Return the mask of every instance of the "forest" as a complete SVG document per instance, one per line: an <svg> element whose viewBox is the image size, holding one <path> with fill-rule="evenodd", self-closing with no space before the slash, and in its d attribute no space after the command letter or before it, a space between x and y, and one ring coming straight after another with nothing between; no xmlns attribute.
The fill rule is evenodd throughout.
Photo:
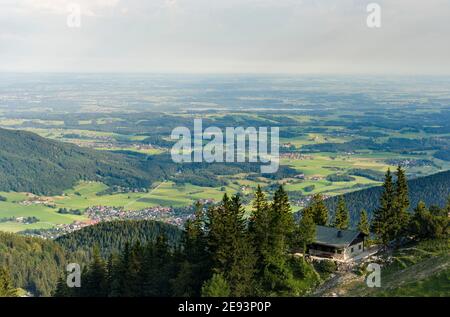
<svg viewBox="0 0 450 317"><path fill-rule="evenodd" d="M333 226L340 229L348 229L350 218L344 195L340 197L332 218L321 194L315 195L310 205L303 210L299 221L294 220L287 194L280 186L270 202L259 186L255 194L252 213L247 220L244 216L244 210L238 194L230 198L225 194L221 203L205 210L198 203L194 219L187 221L180 246L171 246L163 234L154 241L143 245L139 242L127 243L120 253L112 254L105 259L97 248L93 249L93 258L83 274L82 283L85 287L69 289L61 278L54 296L248 296L304 296L322 282L322 277L330 268L323 263L315 264L305 259L308 246L314 241L316 225ZM369 237L372 232L375 237L375 242L388 248L396 248L407 241L443 240L448 239L448 214L450 210L450 197L445 208L427 207L424 202L419 202L412 213L408 212L410 205L407 180L404 171L399 167L396 172L394 181L391 172L387 171L378 209L374 211L372 220L368 219L366 211L361 210L357 228ZM304 256L293 255L300 250Z"/></svg>
<svg viewBox="0 0 450 317"><path fill-rule="evenodd" d="M350 212L345 195L340 196L334 209L329 209L322 195L316 193L308 206L302 210L300 217L295 217L291 209L287 192L280 186L269 198L259 186L255 192L251 213L246 215L239 194L230 197L225 194L221 203L205 208L198 202L193 217L185 223L184 230L154 221L121 221L101 223L64 236L54 241L25 237L13 234L0 234L0 257L1 277L4 281L1 292L11 295L11 284L13 289L21 288L38 296L277 296L298 296L307 295L319 285L333 269L330 265L318 264L295 254L299 252L303 254L314 240L316 225L334 226L341 229L356 228L370 238L371 242L394 249L409 241L439 241L448 239L448 215L450 211L450 197L444 207L428 206L422 201L413 206L410 200L407 180L403 169L399 167L395 173L386 172L384 183L378 198L379 203L370 218L365 210L360 210L356 226L351 224ZM65 263L80 263L83 268L81 288L68 288L65 282Z"/></svg>
<svg viewBox="0 0 450 317"><path fill-rule="evenodd" d="M259 171L259 167L249 163L238 163L230 165L223 163L208 164L204 163L197 163L175 164L167 154L148 156L133 152L108 152L79 147L75 145L47 139L30 132L0 129L0 191L30 192L35 194L48 195L59 195L66 189L73 188L80 180L100 181L111 187L116 186L133 189L149 188L155 182L170 179L179 184L189 183L209 187L216 187L226 185L227 181L223 179L219 179L217 175L231 175ZM286 166L272 177L280 178L296 174L295 170Z"/></svg>
<svg viewBox="0 0 450 317"><path fill-rule="evenodd" d="M408 195L411 203L409 209L410 212L421 201L430 206L434 206L437 208L445 206L447 199L450 195L450 171L446 171L428 176L410 180L408 180ZM354 225L357 224L359 217L359 213L363 208L370 216L379 206L379 198L383 190L383 186L379 186L352 192L344 194L348 209L350 210L350 223ZM339 199L338 195L334 197L331 197L326 200L326 204L331 213L336 207Z"/></svg>

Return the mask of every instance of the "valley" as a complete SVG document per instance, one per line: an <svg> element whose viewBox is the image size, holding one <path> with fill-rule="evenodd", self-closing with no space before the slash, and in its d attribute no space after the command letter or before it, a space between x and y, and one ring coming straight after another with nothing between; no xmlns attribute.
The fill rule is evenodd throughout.
<svg viewBox="0 0 450 317"><path fill-rule="evenodd" d="M150 77L131 77L129 82L135 82L149 90L130 91L125 95L108 95L110 107L102 104L92 107L92 101L101 95L93 86L81 93L73 81L69 85L74 92L70 100L62 95L52 94L46 106L34 102L45 95L44 87L56 91L63 89L54 80L56 75L50 75L45 85L32 89L20 102L28 108L0 106L0 128L27 131L45 139L35 139L38 161L27 160L38 169L51 169L52 173L27 186L36 176L18 181L8 178L8 169L21 169L22 153L30 144L24 141L22 149L12 149L18 135L6 135L0 147L5 159L19 158L14 166L4 165L0 170L7 179L0 184L0 220L0 230L14 232L53 228L75 222L86 223L90 220L84 213L88 207L101 206L133 211L157 208L170 208L170 216L160 218L171 223L183 223L196 200L218 202L224 193L242 195L247 210L257 184L270 190L282 184L289 193L294 212L307 205L310 196L319 193L331 197L380 185L387 167L393 169L399 165L405 168L410 179L429 175L450 169L450 132L448 125L450 114L446 101L450 98L439 85L433 88L441 93L424 92L421 96L409 90L407 82L402 82L402 94L380 82L374 86L377 96L356 84L356 78L343 80L360 90L358 95L332 80L311 81L317 86L314 95L303 88L304 78L253 78L248 87L240 86L245 78L235 78L221 96L194 88L204 83L200 77L192 79L190 85L168 77L164 80L170 87L184 90L184 95L173 95L173 89L152 89L161 80ZM174 141L170 140L170 131L177 126L192 126L194 118L202 118L206 124L223 128L229 126L280 126L280 171L274 175L260 175L255 167L248 163L210 166L186 165L178 166L171 161L169 154ZM8 89L0 85L4 103L15 104L12 97L20 85L16 78L10 78ZM64 158L49 162L44 158L53 146L56 141ZM213 90L223 86L230 78L218 78L210 84ZM192 103L192 109L180 111L172 106L181 103ZM35 217L34 223L24 223L22 217ZM97 84L111 79L92 77ZM82 105L76 109L70 106L74 101ZM255 111L246 111L241 105L253 107ZM128 84L122 83L115 88L124 89ZM68 209L68 213L57 213L61 209ZM283 111L273 111L282 104ZM150 99L144 97L151 94L157 95ZM33 77L25 79L32 85ZM134 103L142 100L140 107Z"/></svg>
<svg viewBox="0 0 450 317"><path fill-rule="evenodd" d="M132 77L120 84L108 82L111 78L93 76L91 85L80 90L72 80L63 85L54 78L64 81L64 77L49 75L47 83L33 87L34 78L26 78L31 88L25 96L19 88L22 84L11 78L8 87L0 82L0 243L0 263L11 268L18 296L189 296L214 293L214 282L229 283L234 287L219 294L239 296L259 292L257 285L239 282L236 272L248 272L241 278L250 279L253 273L245 267L232 268L235 257L248 258L264 288L262 296L409 296L413 294L448 295L445 282L448 277L448 214L450 190L450 94L439 84L419 94L412 88L417 83L392 78L398 87L374 79L376 94L363 86L364 78L342 79L348 86L331 79L273 78L215 78L204 91L205 79L191 79L187 82L175 82L170 78L163 79L167 86L159 86L161 80L150 77ZM170 153L175 141L169 137L175 127L193 128L194 119L202 119L204 128L211 126L223 131L228 127L279 127L279 168L275 173L261 174L260 165L246 161L237 163L174 162ZM356 261L349 267L327 259L321 262L295 252L313 241L304 226L315 232L319 226L335 227L343 209L345 213L345 230L360 230L364 213L368 236L364 243L380 251L367 259L383 265L383 288L373 290L365 287L366 263ZM388 169L393 172L395 181L400 170L406 172L402 189L408 198L403 211L410 215L400 231L389 225L400 247L394 249L378 231L377 240L372 240L371 227L378 217ZM59 280L63 266L73 260L89 270L97 265L111 273L121 269L131 254L140 266L129 278L116 273L114 285L99 289L95 283L79 291L67 290ZM226 261L214 264L226 273L227 281L213 273L210 261L227 253ZM266 276L260 262L273 265L285 273ZM252 252L241 252L260 244L269 250L252 259ZM282 213L286 223L273 216L269 219L257 218L258 212ZM263 244L268 233L280 242L279 247ZM304 215L312 210L317 214L313 221L303 223ZM219 240L215 256L206 246L204 239L213 244ZM117 93L105 95L98 87L116 87ZM141 286L139 273L154 285ZM234 245L234 232L241 232L239 245ZM266 207L254 208L257 199L267 203ZM257 224L262 227L257 232L252 226ZM278 284L268 283L274 277ZM387 250L379 249L383 242Z"/></svg>

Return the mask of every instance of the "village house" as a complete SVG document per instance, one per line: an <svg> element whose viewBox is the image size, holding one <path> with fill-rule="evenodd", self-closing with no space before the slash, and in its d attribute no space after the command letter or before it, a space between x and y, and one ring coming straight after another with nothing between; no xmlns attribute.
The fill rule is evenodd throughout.
<svg viewBox="0 0 450 317"><path fill-rule="evenodd" d="M331 259L339 261L350 261L357 256L362 254L365 248L364 243L365 236L361 231L343 230L331 227L321 226L316 226L316 235L315 242L310 245L308 253L312 256Z"/></svg>

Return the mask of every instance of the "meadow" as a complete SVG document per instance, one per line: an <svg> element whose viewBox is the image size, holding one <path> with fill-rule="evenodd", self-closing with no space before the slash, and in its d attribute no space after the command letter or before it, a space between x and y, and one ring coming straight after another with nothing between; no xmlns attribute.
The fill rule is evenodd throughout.
<svg viewBox="0 0 450 317"><path fill-rule="evenodd" d="M77 114L75 119L66 114L55 114L47 117L38 113L22 118L18 115L13 118L0 112L0 127L28 130L47 138L104 151L119 151L151 156L169 152L171 145L169 136L173 126L189 126L194 118L201 118L213 125L221 127L232 126L280 126L280 141L282 148L281 165L293 168L303 177L269 178L250 173L218 176L225 181L225 185L217 187L198 186L188 183L176 183L171 179L166 179L152 185L147 192L135 192L97 195L108 188L105 184L94 182L81 182L74 188L65 190L62 195L42 198L51 202L51 206L40 204L25 205L21 203L29 198L26 193L0 193L7 201L0 201L0 218L17 217L36 217L40 220L32 225L15 222L0 222L0 230L17 232L25 229L46 228L79 220L85 220L85 216L79 216L56 213L59 208L83 210L88 207L98 205L122 207L131 211L155 206L174 207L186 207L201 199L220 200L224 193L232 194L239 193L246 198L246 211L250 210L252 193L258 184L269 189L283 184L286 190L298 198L318 193L333 196L380 184L380 180L354 171L372 171L381 175L389 168L395 169L397 164L403 164L410 178L423 176L450 169L450 161L443 160L435 156L437 150L446 148L450 133L432 130L428 127L439 127L445 116L428 117L427 127L420 125L427 111L418 107L401 109L398 114L387 116L379 109L366 109L361 112L343 108L327 110L315 113L310 111L289 111L282 113L270 111L230 111L226 114L213 111L194 113L137 113L125 114L112 112L107 114L95 113ZM298 210L297 204L293 204L293 211Z"/></svg>

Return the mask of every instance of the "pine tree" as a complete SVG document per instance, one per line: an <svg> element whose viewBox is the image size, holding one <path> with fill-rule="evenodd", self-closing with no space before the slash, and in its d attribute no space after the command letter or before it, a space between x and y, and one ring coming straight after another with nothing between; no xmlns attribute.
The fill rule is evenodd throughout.
<svg viewBox="0 0 450 317"><path fill-rule="evenodd" d="M227 194L224 194L221 204L218 206L210 207L207 212L206 233L207 231L207 250L213 271L216 273L225 273L221 270L225 270L229 269L229 265L227 261L227 257L230 252L231 245L230 244L233 238L228 229L230 214L230 202Z"/></svg>
<svg viewBox="0 0 450 317"><path fill-rule="evenodd" d="M207 242L207 249L210 256L213 273L222 274L226 279L230 286L231 294L235 296L248 296L252 293L253 287L253 281L255 270L256 258L253 245L250 240L249 235L244 217L244 211L238 194L229 199L225 194L220 206L213 207L208 210L208 221L206 222Z"/></svg>
<svg viewBox="0 0 450 317"><path fill-rule="evenodd" d="M327 224L328 220L328 210L326 206L322 195L320 194L315 194L312 198L311 202L308 209L310 211L314 221L316 225L320 225L324 226Z"/></svg>
<svg viewBox="0 0 450 317"><path fill-rule="evenodd" d="M113 286L114 280L114 268L116 263L117 257L115 254L110 254L107 261L106 266L106 288L108 296L111 294Z"/></svg>
<svg viewBox="0 0 450 317"><path fill-rule="evenodd" d="M195 208L194 218L187 221L186 220L183 238L183 243L184 247L181 255L183 263L180 265L179 272L173 286L179 296L199 296L203 282L211 276L209 260L206 253L207 244L204 230L205 228L205 222L203 209L203 205L197 202Z"/></svg>
<svg viewBox="0 0 450 317"><path fill-rule="evenodd" d="M197 261L204 256L204 252L206 248L206 242L204 233L204 229L205 225L204 218L203 207L201 203L197 202L195 206L195 211L193 219L189 219L185 224L185 229L183 238L184 240L184 249L187 260L192 262Z"/></svg>
<svg viewBox="0 0 450 317"><path fill-rule="evenodd" d="M0 267L0 297L17 297L17 290L14 288L10 274L8 269L3 267Z"/></svg>
<svg viewBox="0 0 450 317"><path fill-rule="evenodd" d="M391 221L393 217L394 190L392 175L389 168L385 176L385 180L383 186L383 192L380 199L380 207L374 211L373 219L372 224L372 231L374 232L384 245L386 245L390 242L392 238L391 233L392 231L390 227Z"/></svg>
<svg viewBox="0 0 450 317"><path fill-rule="evenodd" d="M272 229L270 220L271 214L269 204L260 186L258 185L253 203L253 208L249 223L249 231L250 237L253 242L255 249L255 253L258 259L257 264L258 272L261 273L266 263L266 259L270 253L270 230Z"/></svg>
<svg viewBox="0 0 450 317"><path fill-rule="evenodd" d="M297 231L298 244L302 247L304 256L306 255L307 251L307 246L315 241L316 229L316 225L313 220L312 214L307 210L302 213L302 218L300 219Z"/></svg>
<svg viewBox="0 0 450 317"><path fill-rule="evenodd" d="M273 201L269 209L269 226L268 224L269 234L268 238L270 245L270 253L277 257L285 254L291 243L295 229L295 224L288 197L282 186L281 185L274 194Z"/></svg>
<svg viewBox="0 0 450 317"><path fill-rule="evenodd" d="M427 225L430 221L431 215L426 207L425 203L422 201L420 201L414 210L414 213L411 218L409 225L409 234L416 239L420 239L428 237L429 233L428 230Z"/></svg>
<svg viewBox="0 0 450 317"><path fill-rule="evenodd" d="M112 286L111 296L126 297L132 297L132 292L129 284L130 278L130 268L131 248L129 242L126 242L124 249L122 252L119 260L116 267L114 277L115 275L115 280Z"/></svg>
<svg viewBox="0 0 450 317"><path fill-rule="evenodd" d="M69 297L73 295L73 293L69 287L67 286L67 282L63 275L58 280L55 290L52 295L54 297Z"/></svg>
<svg viewBox="0 0 450 317"><path fill-rule="evenodd" d="M230 296L231 291L227 281L226 280L222 274L214 274L211 279L205 282L202 287L201 292L202 297L226 297Z"/></svg>
<svg viewBox="0 0 450 317"><path fill-rule="evenodd" d="M100 255L100 252L98 246L95 246L93 250L93 259L84 278L84 282L81 291L83 296L90 297L103 297L107 296L107 289L105 264Z"/></svg>
<svg viewBox="0 0 450 317"><path fill-rule="evenodd" d="M450 195L447 200L447 203L445 209L447 216L450 216Z"/></svg>
<svg viewBox="0 0 450 317"><path fill-rule="evenodd" d="M196 269L191 263L185 260L178 263L176 276L172 282L171 280L171 286L172 296L179 297L194 297L199 296L200 290L196 287L200 281L204 283L204 281L196 278L194 274Z"/></svg>
<svg viewBox="0 0 450 317"><path fill-rule="evenodd" d="M281 293L285 291L290 287L289 283L292 277L292 273L287 263L287 255L294 242L295 224L288 197L281 185L274 194L273 201L269 206L264 201L264 214L260 217L259 230L259 236L252 238L257 240L255 242L259 247L257 273L260 278L261 295L269 295ZM258 205L256 201L254 205Z"/></svg>
<svg viewBox="0 0 450 317"><path fill-rule="evenodd" d="M420 201L414 211L409 224L409 234L417 240L426 239L437 239L448 238L449 234L448 224L449 220L447 215L443 216L439 213L435 215L427 209L425 203Z"/></svg>
<svg viewBox="0 0 450 317"><path fill-rule="evenodd" d="M252 295L254 287L254 281L255 267L257 259L244 222L244 210L239 195L235 195L231 200L228 224L228 232L234 237L231 241L231 254L228 255L229 259L230 269L225 274L230 285L231 291L233 296L248 296Z"/></svg>
<svg viewBox="0 0 450 317"><path fill-rule="evenodd" d="M394 197L392 205L392 214L390 218L388 224L391 238L397 241L401 238L406 234L408 228L409 216L408 212L409 206L409 197L407 181L406 175L404 170L399 166L396 173L397 179L395 189Z"/></svg>
<svg viewBox="0 0 450 317"><path fill-rule="evenodd" d="M280 233L284 235L289 239L293 233L295 228L294 221L288 195L281 184L278 189L274 194L272 206L272 221L278 222Z"/></svg>
<svg viewBox="0 0 450 317"><path fill-rule="evenodd" d="M153 243L149 243L143 247L143 258L139 274L139 278L142 284L141 296L143 297L156 296L155 284L153 275L155 270L154 268L156 265L154 256L155 252L155 248Z"/></svg>
<svg viewBox="0 0 450 317"><path fill-rule="evenodd" d="M344 229L342 230L348 229L349 223L349 211L346 205L345 200L343 196L339 196L337 210L336 208L335 216L334 227L340 229Z"/></svg>
<svg viewBox="0 0 450 317"><path fill-rule="evenodd" d="M141 279L141 271L143 260L144 250L139 241L138 241L131 247L130 258L129 271L128 276L129 280L128 283L130 291L130 296L142 296L143 293L144 283Z"/></svg>
<svg viewBox="0 0 450 317"><path fill-rule="evenodd" d="M366 210L363 209L360 214L360 216L358 226L358 230L360 231L367 236L369 236L370 232L370 227Z"/></svg>
<svg viewBox="0 0 450 317"><path fill-rule="evenodd" d="M160 234L157 238L154 249L155 264L153 273L151 274L154 280L154 286L156 286L156 296L168 296L170 293L171 284L170 286L170 277L174 268L173 263L173 257L170 251L168 243L167 238L164 234Z"/></svg>

